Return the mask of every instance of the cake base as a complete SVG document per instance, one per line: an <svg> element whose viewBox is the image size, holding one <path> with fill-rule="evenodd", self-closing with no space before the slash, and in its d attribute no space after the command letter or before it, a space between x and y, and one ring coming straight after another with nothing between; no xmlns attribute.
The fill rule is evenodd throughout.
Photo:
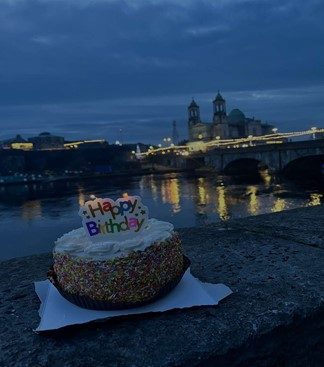
<svg viewBox="0 0 324 367"><path fill-rule="evenodd" d="M80 307L88 309L97 310L116 310L127 309L131 308L140 307L148 304L154 302L168 294L170 291L176 287L182 278L185 272L190 266L190 260L185 256L183 256L183 267L181 272L167 283L151 298L144 301L135 302L129 303L122 303L110 301L95 300L85 295L79 295L70 293L64 290L59 284L55 273L52 267L47 274L49 279L57 289L62 296L70 302Z"/></svg>

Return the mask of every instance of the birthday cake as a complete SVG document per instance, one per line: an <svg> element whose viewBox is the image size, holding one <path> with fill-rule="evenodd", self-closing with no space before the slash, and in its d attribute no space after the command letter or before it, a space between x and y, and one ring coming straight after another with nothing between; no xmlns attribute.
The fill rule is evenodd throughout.
<svg viewBox="0 0 324 367"><path fill-rule="evenodd" d="M181 242L171 223L148 218L148 209L138 196L126 196L117 200L95 198L86 202L80 209L79 214L82 219L83 227L71 231L65 234L56 241L53 254L54 260L53 270L50 274L50 278L63 296L79 306L94 309L119 309L140 306L153 301L161 297L177 285L188 265L182 249Z"/></svg>

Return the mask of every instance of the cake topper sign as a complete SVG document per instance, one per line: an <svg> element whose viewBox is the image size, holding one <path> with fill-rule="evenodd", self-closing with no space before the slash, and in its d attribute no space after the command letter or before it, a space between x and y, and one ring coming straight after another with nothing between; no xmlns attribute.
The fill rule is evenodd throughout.
<svg viewBox="0 0 324 367"><path fill-rule="evenodd" d="M132 232L137 233L143 230L146 226L148 219L148 208L144 206L139 196L132 196L124 195L124 197L120 198L115 201L108 198L103 199L99 198L95 198L86 202L81 208L80 206L79 215L81 216L83 226L86 232L93 241L102 240L108 237L117 237L131 235Z"/></svg>

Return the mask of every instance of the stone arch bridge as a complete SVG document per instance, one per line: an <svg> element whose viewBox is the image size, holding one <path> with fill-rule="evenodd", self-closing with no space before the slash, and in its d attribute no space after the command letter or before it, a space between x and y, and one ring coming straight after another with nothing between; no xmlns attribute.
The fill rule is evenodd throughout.
<svg viewBox="0 0 324 367"><path fill-rule="evenodd" d="M232 166L236 164L244 167L247 162L252 161L257 162L261 166L267 166L272 172L282 172L290 165L302 160L302 159L307 157L316 159L321 161L321 164L324 165L324 139L317 139L319 140L314 140L295 142L290 142L279 144L275 144L261 145L243 148L216 148L205 153L198 154L195 158L202 160L205 166L213 167L216 171L225 172Z"/></svg>

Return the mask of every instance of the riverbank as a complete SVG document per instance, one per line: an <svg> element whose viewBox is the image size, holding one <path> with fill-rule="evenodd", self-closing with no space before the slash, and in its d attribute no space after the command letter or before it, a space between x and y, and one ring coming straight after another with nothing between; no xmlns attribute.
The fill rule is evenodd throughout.
<svg viewBox="0 0 324 367"><path fill-rule="evenodd" d="M166 168L160 166L156 167L147 168L115 172L103 173L85 173L69 175L70 174L62 175L52 175L46 176L38 175L24 175L0 176L0 187L3 186L3 187L17 185L32 185L41 183L44 184L48 184L58 182L88 181L100 179L127 177L139 176L143 176L153 174L183 173L186 172L192 172L196 171L192 169L178 168Z"/></svg>
<svg viewBox="0 0 324 367"><path fill-rule="evenodd" d="M33 290L32 281L44 279L47 270L51 263L51 254L46 254L14 259L0 263L0 284L1 296L0 311L2 322L0 341L0 361L6 366L238 366L319 366L323 364L320 353L323 331L323 281L321 274L323 265L324 229L324 205L228 221L224 224L210 225L204 228L187 228L179 230L186 252L192 263L192 273L204 282L225 283L235 292L217 306L175 311L164 314L127 318L76 328L67 329L46 335L38 335L32 332L39 322L38 312L39 302Z"/></svg>

